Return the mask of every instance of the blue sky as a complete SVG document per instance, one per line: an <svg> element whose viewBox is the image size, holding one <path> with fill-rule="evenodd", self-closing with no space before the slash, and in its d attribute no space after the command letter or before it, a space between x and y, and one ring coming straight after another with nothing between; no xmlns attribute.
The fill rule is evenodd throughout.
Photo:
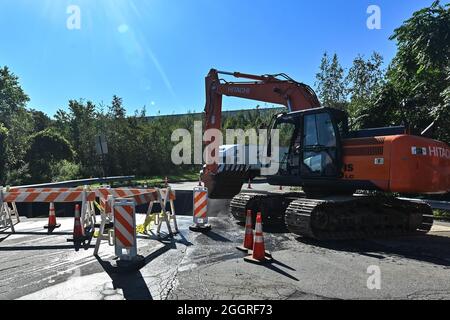
<svg viewBox="0 0 450 320"><path fill-rule="evenodd" d="M148 114L155 115L159 110L162 114L183 113L187 111L202 111L204 106L204 77L212 67L222 70L261 74L283 72L300 81L313 85L323 51L338 54L343 65L348 68L357 53L368 55L374 50L380 52L388 62L395 55L395 43L387 39L394 30L415 11L431 4L433 0L334 0L229 0L223 1L209 0L4 0L0 2L0 28L2 32L0 43L0 66L7 65L20 77L21 84L31 99L29 107L41 110L52 116L59 108L66 109L69 99L85 98L97 103L110 103L113 93L123 98L129 115L146 104ZM382 30L370 30L366 27L367 9L373 3L381 8ZM66 12L68 5L78 5L81 11L81 30L69 30L65 25L70 15ZM224 100L224 109L253 108L256 102L228 98Z"/></svg>

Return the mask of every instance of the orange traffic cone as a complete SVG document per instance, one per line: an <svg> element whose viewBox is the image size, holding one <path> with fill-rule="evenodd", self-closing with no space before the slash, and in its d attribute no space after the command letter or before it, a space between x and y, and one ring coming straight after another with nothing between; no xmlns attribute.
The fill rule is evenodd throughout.
<svg viewBox="0 0 450 320"><path fill-rule="evenodd" d="M245 261L253 263L259 263L270 262L272 259L271 254L265 250L264 240L262 228L262 220L261 213L258 213L256 218L255 235L253 250L252 254L244 258Z"/></svg>
<svg viewBox="0 0 450 320"><path fill-rule="evenodd" d="M251 183L251 180L249 177L247 189L251 189L250 190L252 189Z"/></svg>
<svg viewBox="0 0 450 320"><path fill-rule="evenodd" d="M49 208L49 213L48 224L44 226L45 229L49 229L51 230L57 228L58 228L62 225L56 222L56 217L55 212L54 203L50 203Z"/></svg>
<svg viewBox="0 0 450 320"><path fill-rule="evenodd" d="M74 222L73 237L72 239L68 239L67 241L72 242L81 242L85 240L85 236L84 236L81 224L80 217L80 206L77 204L75 207L75 217Z"/></svg>
<svg viewBox="0 0 450 320"><path fill-rule="evenodd" d="M238 250L243 251L247 253L253 249L253 238L252 217L252 212L251 210L247 210L246 222L245 229L245 235L243 245L241 246L236 247Z"/></svg>

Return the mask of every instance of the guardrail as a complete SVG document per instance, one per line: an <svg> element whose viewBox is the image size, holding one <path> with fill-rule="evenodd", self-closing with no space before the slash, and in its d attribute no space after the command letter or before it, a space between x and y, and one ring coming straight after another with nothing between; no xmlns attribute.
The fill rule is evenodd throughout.
<svg viewBox="0 0 450 320"><path fill-rule="evenodd" d="M114 177L94 178L87 179L73 180L60 182L50 183L38 184L22 186L17 186L11 187L11 190L27 188L70 188L85 185L102 184L110 182L114 182L123 181L133 180L136 176L118 176Z"/></svg>

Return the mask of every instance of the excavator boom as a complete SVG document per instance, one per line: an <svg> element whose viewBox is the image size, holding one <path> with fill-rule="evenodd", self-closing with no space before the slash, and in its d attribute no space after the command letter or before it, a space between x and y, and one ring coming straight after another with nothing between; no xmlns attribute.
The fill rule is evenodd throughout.
<svg viewBox="0 0 450 320"><path fill-rule="evenodd" d="M229 96L283 105L287 108L288 112L319 108L321 105L314 91L307 85L296 81L284 74L270 75L255 75L236 72L228 72L211 69L205 80L206 90L205 123L205 130L212 129L221 129L222 121L222 100L223 96ZM219 78L219 75L225 75L232 76L236 78L251 80L246 82L228 82ZM217 164L206 165L206 173L217 173ZM213 141L206 141L206 145L210 144Z"/></svg>

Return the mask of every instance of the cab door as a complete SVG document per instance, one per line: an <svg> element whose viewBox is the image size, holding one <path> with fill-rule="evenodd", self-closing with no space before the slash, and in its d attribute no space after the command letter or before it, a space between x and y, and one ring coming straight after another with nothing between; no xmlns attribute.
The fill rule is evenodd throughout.
<svg viewBox="0 0 450 320"><path fill-rule="evenodd" d="M338 142L338 134L332 118L330 114L326 112L305 114L303 118L303 137L302 152L301 177L336 177L339 175Z"/></svg>

